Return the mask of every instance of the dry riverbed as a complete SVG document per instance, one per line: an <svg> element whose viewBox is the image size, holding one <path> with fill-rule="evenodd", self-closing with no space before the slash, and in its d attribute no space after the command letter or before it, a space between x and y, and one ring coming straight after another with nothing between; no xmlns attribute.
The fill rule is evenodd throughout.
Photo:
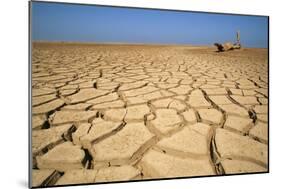
<svg viewBox="0 0 281 189"><path fill-rule="evenodd" d="M268 171L268 58L267 49L244 49L220 53L215 52L216 48L208 47L139 45L108 45L52 43L33 43L32 62L32 145L33 167L32 176L33 186L41 186L106 182L126 180L200 176L205 175L219 175Z"/></svg>

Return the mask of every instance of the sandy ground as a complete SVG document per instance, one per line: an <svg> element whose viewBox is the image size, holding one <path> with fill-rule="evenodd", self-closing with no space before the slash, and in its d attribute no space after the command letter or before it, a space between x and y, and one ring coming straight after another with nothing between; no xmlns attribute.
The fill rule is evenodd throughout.
<svg viewBox="0 0 281 189"><path fill-rule="evenodd" d="M267 49L244 49L220 53L215 52L215 48L209 47L134 45L107 45L48 43L34 43L32 55L32 120L33 186L40 186L104 182L125 180L178 177L187 177L207 175L219 175L268 171L268 58Z"/></svg>

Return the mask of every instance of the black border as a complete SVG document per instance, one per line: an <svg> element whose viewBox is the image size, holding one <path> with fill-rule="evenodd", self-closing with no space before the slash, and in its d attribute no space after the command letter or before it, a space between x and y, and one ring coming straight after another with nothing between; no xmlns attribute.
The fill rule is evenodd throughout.
<svg viewBox="0 0 281 189"><path fill-rule="evenodd" d="M32 40L32 32L31 34L32 28L32 18L31 20L32 12L32 6L31 8L32 3L30 0L28 3L28 47L28 110L29 114L28 119L28 160L29 158L28 165L28 187L31 188L32 188L32 173L33 165L32 167L33 162L32 148L32 83Z"/></svg>
<svg viewBox="0 0 281 189"><path fill-rule="evenodd" d="M269 36L270 28L270 17L266 15L244 14L231 13L219 12L193 11L189 10L163 9L158 8L136 7L128 6L106 5L97 4L81 3L75 3L51 1L31 0L28 3L28 64L28 105L29 103L28 110L29 114L28 119L28 152L29 150L28 156L29 160L28 162L29 168L28 173L29 177L28 182L28 188L50 188L57 187L80 186L90 185L109 184L120 183L143 182L150 181L173 180L179 179L202 178L216 177L235 176L244 175L263 174L270 173L270 136L269 138L270 132L270 107L269 109L270 103L270 76L269 78L270 70L270 34ZM183 12L202 13L211 14L244 16L267 17L268 33L267 37L268 41L267 47L268 59L268 91L267 89L268 95L268 145L267 143L268 149L268 162L267 171L263 172L239 173L234 174L216 175L191 176L189 177L180 177L164 178L150 179L134 180L122 181L104 182L90 183L74 184L60 185L44 186L32 187L32 134L31 136L32 128L32 83L32 38L32 3L34 2L50 4L58 4L90 6L105 7L137 9L153 10L164 11Z"/></svg>

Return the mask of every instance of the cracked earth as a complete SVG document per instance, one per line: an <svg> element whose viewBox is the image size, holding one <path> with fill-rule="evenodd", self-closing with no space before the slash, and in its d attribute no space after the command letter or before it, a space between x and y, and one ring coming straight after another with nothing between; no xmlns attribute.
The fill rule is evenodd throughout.
<svg viewBox="0 0 281 189"><path fill-rule="evenodd" d="M32 153L33 161L32 186L44 186L119 181L211 175L220 175L268 171L268 57L266 49L245 49L217 54L214 48L178 46L107 45L34 43L32 55Z"/></svg>

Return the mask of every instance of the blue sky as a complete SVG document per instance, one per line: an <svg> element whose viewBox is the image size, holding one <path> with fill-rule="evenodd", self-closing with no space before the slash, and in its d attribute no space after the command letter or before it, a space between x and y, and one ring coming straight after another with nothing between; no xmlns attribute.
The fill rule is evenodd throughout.
<svg viewBox="0 0 281 189"><path fill-rule="evenodd" d="M123 8L96 6L66 4L39 2L32 2L32 40L57 41L105 42L134 43L185 44L204 45L211 45L215 42L224 42L228 41L235 42L236 31L240 29L242 45L246 47L258 47L267 48L268 42L268 26L267 17L216 14L189 12L146 9Z"/></svg>

